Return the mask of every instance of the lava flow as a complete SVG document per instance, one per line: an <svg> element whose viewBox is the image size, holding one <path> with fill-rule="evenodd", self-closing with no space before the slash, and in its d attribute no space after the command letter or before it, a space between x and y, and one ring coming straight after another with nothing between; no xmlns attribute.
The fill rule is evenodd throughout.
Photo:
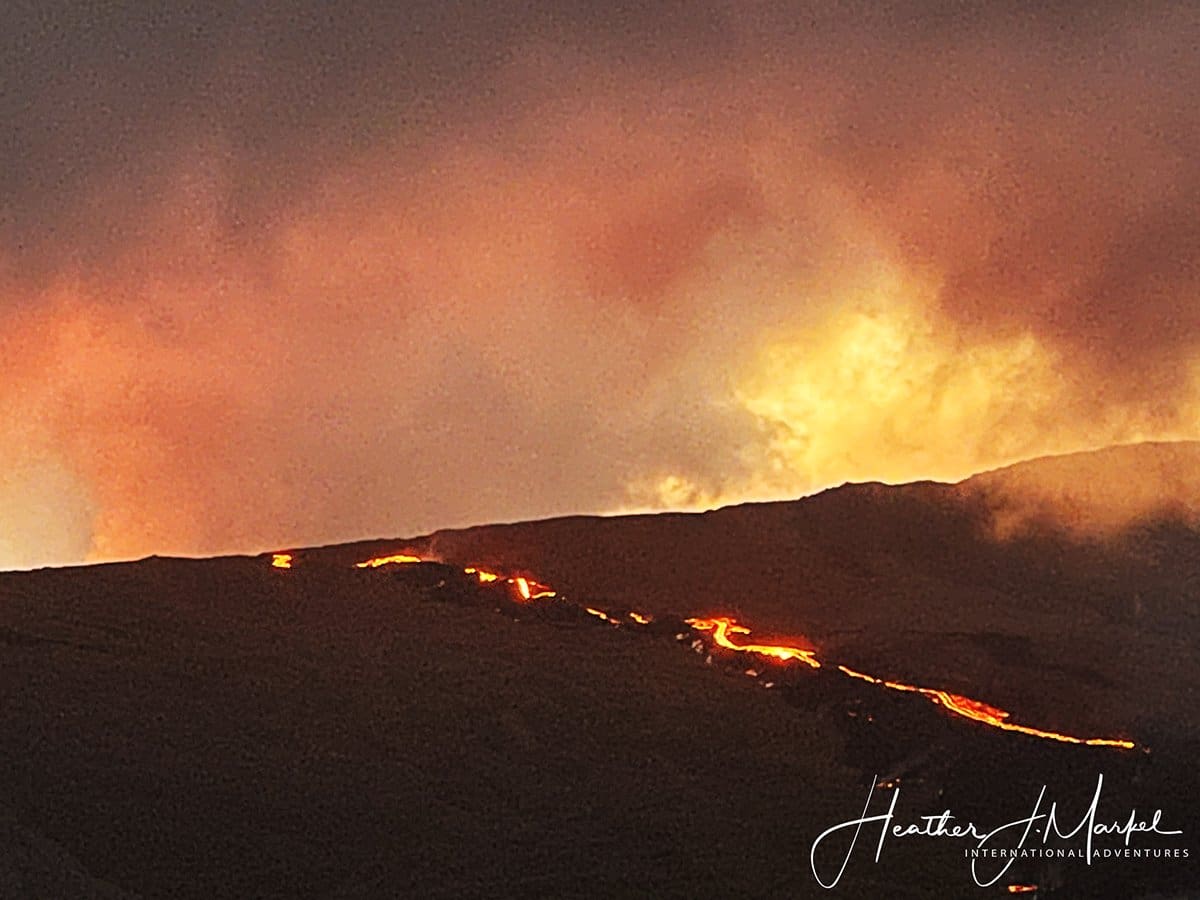
<svg viewBox="0 0 1200 900"><path fill-rule="evenodd" d="M394 554L396 555L374 558L356 564L356 568L377 568L385 565L394 564L400 564L419 563L425 561L419 557L403 554Z"/></svg>
<svg viewBox="0 0 1200 900"><path fill-rule="evenodd" d="M882 680L838 664L838 669L845 675L893 690L920 694L957 715L1000 729L1054 741L1092 746L1105 746L1131 749L1134 745L1131 741L1119 739L1093 738L1086 739L1016 724L1006 721L1011 713L977 700L937 689L916 686L894 681Z"/></svg>
<svg viewBox="0 0 1200 900"><path fill-rule="evenodd" d="M727 617L718 617L709 619L695 618L685 620L689 625L698 630L711 632L714 641L717 645L732 650L764 656L783 661L798 660L814 668L820 668L821 664L814 657L815 651L802 649L785 645L737 644L729 638L729 634L750 635L750 629Z"/></svg>
<svg viewBox="0 0 1200 900"><path fill-rule="evenodd" d="M841 674L890 690L921 695L955 715L998 729L1062 743L1130 749L1135 746L1130 740L1111 738L1083 738L1008 722L1011 713L984 702L942 690L878 678L839 664L835 667ZM822 667L815 650L784 644L739 643L730 636L749 637L751 630L730 617L686 618L685 623L695 630L710 634L714 644L734 652L759 656L778 664L798 661L814 669ZM510 588L514 601L521 602L557 598L558 594L547 585L522 575L505 576L472 566L464 569L464 573L473 576L482 584L504 581ZM395 554L366 560L356 564L356 568L373 569L389 565L401 565L437 561L407 554ZM615 626L625 624L618 615L592 607L584 607L585 612ZM284 553L273 554L272 566L291 569L292 555ZM640 625L648 625L653 619L645 614L629 612L628 621Z"/></svg>
<svg viewBox="0 0 1200 900"><path fill-rule="evenodd" d="M463 570L467 574L475 575L480 583L486 583L495 582L501 578L498 574L478 569L474 567L468 567Z"/></svg>

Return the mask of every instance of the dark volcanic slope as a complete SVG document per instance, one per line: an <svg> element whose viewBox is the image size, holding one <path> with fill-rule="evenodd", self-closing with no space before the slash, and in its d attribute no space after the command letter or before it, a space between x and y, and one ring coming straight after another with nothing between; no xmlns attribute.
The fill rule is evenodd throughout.
<svg viewBox="0 0 1200 900"><path fill-rule="evenodd" d="M707 513L602 518L580 517L451 531L412 541L382 541L311 551L301 561L345 565L384 549L407 546L463 565L474 562L530 571L562 590L595 603L658 612L731 613L768 632L804 635L821 646L823 656L881 674L954 690L1011 709L1028 723L1092 733L1117 730L1132 734L1197 727L1200 564L1200 443L1125 447L1022 464L958 484L849 485L803 500L732 507ZM1108 507L1136 516L1124 530L1115 528Z"/></svg>
<svg viewBox="0 0 1200 900"><path fill-rule="evenodd" d="M0 897L173 897L822 896L808 868L808 847L820 830L856 815L876 775L902 779L907 819L947 808L996 824L1024 815L1043 784L1078 810L1103 771L1111 814L1158 807L1194 841L1195 729L1198 540L1185 505L1124 532L1082 538L1076 520L1048 521L1042 494L1027 529L994 538L996 515L1035 495L994 473L963 485L847 486L804 501L739 507L703 515L561 520L445 533L409 544L455 561L524 570L593 605L660 612L735 612L763 631L808 633L827 659L968 694L1011 708L1021 723L1089 734L1127 733L1154 751L1078 747L1013 735L951 717L923 699L806 666L748 679L743 658L705 648L696 655L668 629L613 629L568 603L506 606L483 586L433 588L420 578L454 569L357 570L349 564L405 542L382 542L298 552L295 569L273 570L266 559L166 560L0 576ZM883 865L860 853L837 897L977 897L957 845L905 842L889 846ZM1197 883L1188 863L1153 867L1023 867L1015 876L1065 885L1055 897L1174 896Z"/></svg>
<svg viewBox="0 0 1200 900"><path fill-rule="evenodd" d="M0 897L100 896L99 879L144 896L224 897L275 896L717 896L803 893L813 818L835 821L862 803L849 771L833 760L842 745L836 731L815 717L779 716L781 700L745 678L723 677L668 638L655 640L595 625L511 620L486 609L432 602L380 572L275 572L258 560L152 561L0 576L0 778L13 828L1 829ZM50 841L59 849L22 875L14 858ZM877 896L880 883L867 871L849 896ZM910 895L932 897L916 881Z"/></svg>

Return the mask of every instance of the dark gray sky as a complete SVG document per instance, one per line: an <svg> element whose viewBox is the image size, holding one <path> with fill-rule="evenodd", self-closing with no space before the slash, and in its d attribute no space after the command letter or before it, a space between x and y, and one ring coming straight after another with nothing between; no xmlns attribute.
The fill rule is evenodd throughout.
<svg viewBox="0 0 1200 900"><path fill-rule="evenodd" d="M1194 4L730 3L545 4L59 4L14 2L0 10L0 502L0 566L166 552L248 550L556 513L699 504L803 493L844 479L954 477L1021 457L1149 437L1200 437L1200 165L1200 13Z"/></svg>

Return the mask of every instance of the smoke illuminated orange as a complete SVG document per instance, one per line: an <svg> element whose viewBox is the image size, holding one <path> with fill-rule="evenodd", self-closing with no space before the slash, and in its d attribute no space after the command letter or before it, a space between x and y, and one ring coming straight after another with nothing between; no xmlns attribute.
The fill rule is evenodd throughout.
<svg viewBox="0 0 1200 900"><path fill-rule="evenodd" d="M1124 749L1134 748L1134 742L1118 738L1082 738L1057 732L1011 723L1009 712L979 700L941 690L878 678L838 663L837 670L846 676L894 691L920 694L952 714L1001 730L1064 743ZM814 669L820 669L822 664L816 657L816 651L789 644L738 643L731 636L748 636L752 631L729 616L687 618L685 622L695 630L709 633L716 645L731 651L763 657L778 664L798 661ZM512 587L513 599L521 602L557 598L557 593L545 584L521 575L516 575L504 579ZM408 564L434 561L406 554L397 554L370 559L356 564L357 568L376 568L391 564ZM476 576L481 583L498 582L503 576L471 566L463 570L465 574ZM584 607L585 612L615 626L622 624L617 616L593 607ZM272 566L290 569L292 558L290 554L273 554ZM630 611L628 620L641 625L649 624L653 617ZM1014 892L1022 886L1010 886L1009 891Z"/></svg>

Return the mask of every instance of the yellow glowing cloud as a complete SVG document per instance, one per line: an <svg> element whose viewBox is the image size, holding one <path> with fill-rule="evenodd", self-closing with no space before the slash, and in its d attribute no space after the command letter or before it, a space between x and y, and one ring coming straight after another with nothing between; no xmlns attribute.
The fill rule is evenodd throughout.
<svg viewBox="0 0 1200 900"><path fill-rule="evenodd" d="M771 429L770 450L774 479L785 487L802 490L859 478L904 481L927 477L958 478L987 465L1004 462L1046 442L1046 434L1035 427L1058 399L1054 358L1028 335L967 347L937 332L931 320L911 308L849 312L835 315L818 333L770 343L738 390L738 400Z"/></svg>
<svg viewBox="0 0 1200 900"><path fill-rule="evenodd" d="M1026 458L1137 440L1186 436L1143 411L1112 406L1098 415L1075 381L1063 375L1071 363L1027 330L984 338L964 336L935 311L931 290L890 272L875 279L875 284L827 306L829 315L798 330L766 336L733 388L735 401L760 424L763 436L758 457L731 460L730 469L743 472L717 485L688 470L664 471L635 483L631 490L634 501L651 508L707 508L740 501L802 495L847 481L879 480L896 483L924 479L951 481Z"/></svg>

